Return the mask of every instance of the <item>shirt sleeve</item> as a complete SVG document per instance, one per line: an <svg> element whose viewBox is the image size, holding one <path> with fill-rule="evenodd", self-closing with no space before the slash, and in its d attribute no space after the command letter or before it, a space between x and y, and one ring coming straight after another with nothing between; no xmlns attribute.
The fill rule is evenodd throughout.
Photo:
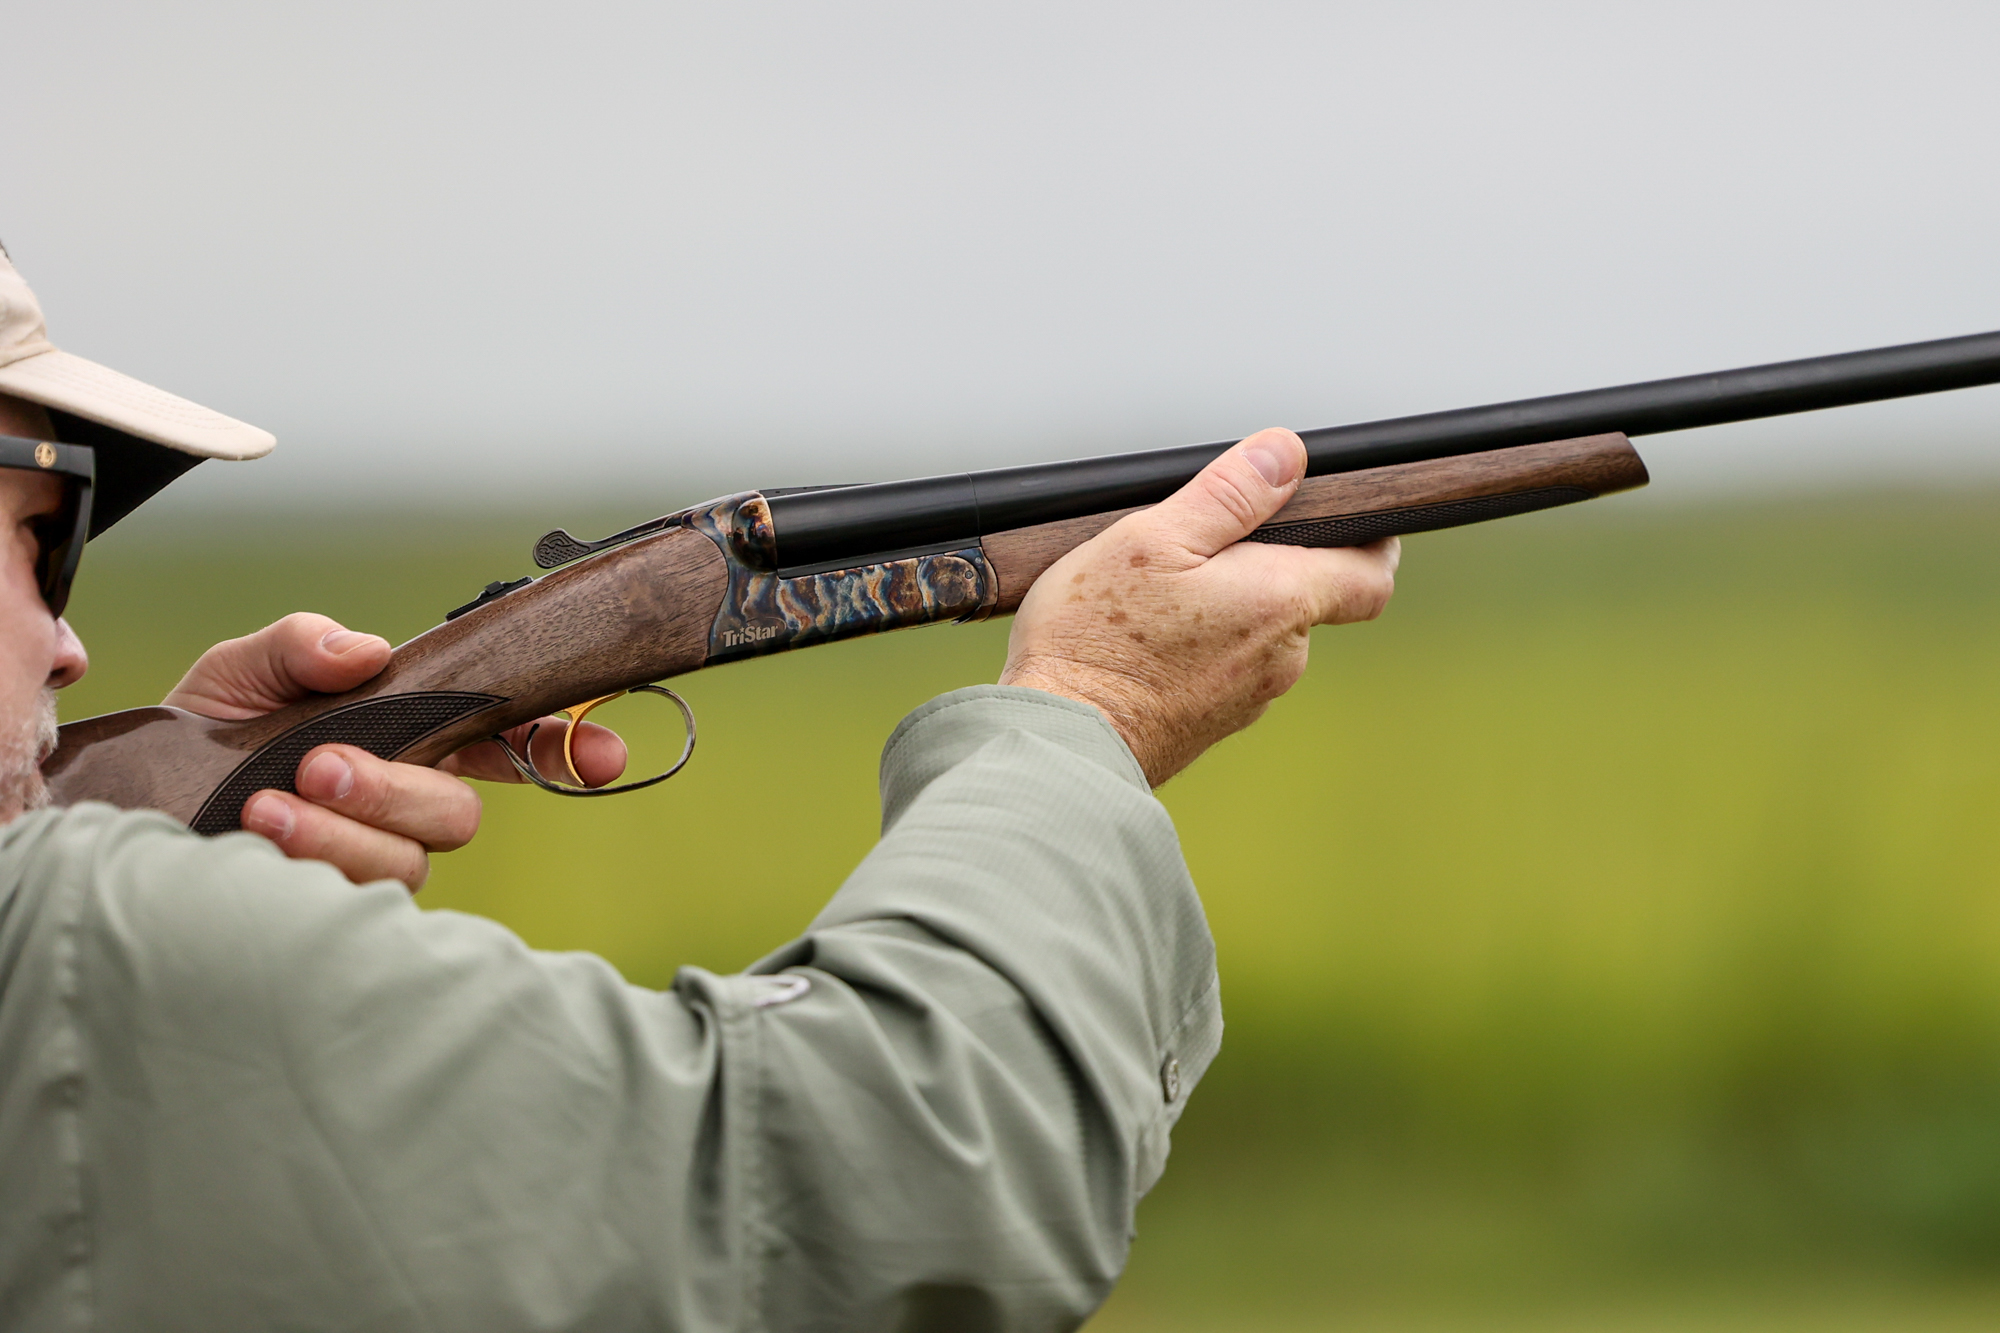
<svg viewBox="0 0 2000 1333"><path fill-rule="evenodd" d="M884 837L803 937L738 977L685 968L668 993L631 987L593 956L534 952L493 922L417 910L398 886L351 887L328 867L290 862L248 834L202 841L160 818L89 807L30 819L0 854L19 882L0 925L0 1056L11 1021L38 1004L68 1058L46 1064L48 1087L10 1086L0 1101L45 1107L52 1141L74 1142L79 1263L64 1278L104 1328L361 1327L385 1329L1022 1330L1075 1328L1101 1302L1124 1261L1135 1202L1163 1167L1169 1129L1220 1040L1212 945L1170 825L1123 744L1092 709L1031 691L984 687L934 700L899 727L883 756Z"/></svg>

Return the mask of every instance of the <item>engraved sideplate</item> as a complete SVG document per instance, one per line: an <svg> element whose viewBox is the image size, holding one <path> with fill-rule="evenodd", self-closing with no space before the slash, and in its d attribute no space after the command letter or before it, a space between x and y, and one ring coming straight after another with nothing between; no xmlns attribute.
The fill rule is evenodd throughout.
<svg viewBox="0 0 2000 1333"><path fill-rule="evenodd" d="M714 540L727 559L730 584L711 631L708 660L712 663L940 621L976 618L998 602L998 581L983 551L975 543L967 548L792 578L779 578L769 512L761 495L753 492L731 496L688 514L687 524Z"/></svg>

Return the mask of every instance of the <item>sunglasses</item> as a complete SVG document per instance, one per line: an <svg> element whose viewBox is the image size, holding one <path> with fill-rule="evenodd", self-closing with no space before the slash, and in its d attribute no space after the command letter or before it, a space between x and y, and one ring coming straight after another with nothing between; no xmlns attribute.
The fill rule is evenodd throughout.
<svg viewBox="0 0 2000 1333"><path fill-rule="evenodd" d="M64 497L59 510L32 520L38 544L37 575L40 591L53 616L62 616L89 531L95 470L94 451L89 446L62 444L0 435L0 467L57 475L64 480Z"/></svg>

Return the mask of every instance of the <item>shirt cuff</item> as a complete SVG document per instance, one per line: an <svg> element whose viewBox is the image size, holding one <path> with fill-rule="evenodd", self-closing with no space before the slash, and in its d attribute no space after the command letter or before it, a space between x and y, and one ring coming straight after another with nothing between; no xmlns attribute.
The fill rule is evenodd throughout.
<svg viewBox="0 0 2000 1333"><path fill-rule="evenodd" d="M883 831L889 831L914 799L935 779L958 765L996 736L1007 731L1024 732L1060 746L1126 780L1142 792L1151 793L1144 773L1123 739L1099 710L1087 704L1043 691L1018 686L980 685L945 693L915 710L904 719L885 744L880 772Z"/></svg>

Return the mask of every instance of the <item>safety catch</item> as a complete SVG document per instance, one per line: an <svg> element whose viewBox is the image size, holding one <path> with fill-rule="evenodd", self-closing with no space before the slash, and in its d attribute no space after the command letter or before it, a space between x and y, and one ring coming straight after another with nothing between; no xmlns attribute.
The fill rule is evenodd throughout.
<svg viewBox="0 0 2000 1333"><path fill-rule="evenodd" d="M449 621L529 585L535 580L531 576L512 581L494 581L488 584L477 598L446 613L445 619Z"/></svg>

